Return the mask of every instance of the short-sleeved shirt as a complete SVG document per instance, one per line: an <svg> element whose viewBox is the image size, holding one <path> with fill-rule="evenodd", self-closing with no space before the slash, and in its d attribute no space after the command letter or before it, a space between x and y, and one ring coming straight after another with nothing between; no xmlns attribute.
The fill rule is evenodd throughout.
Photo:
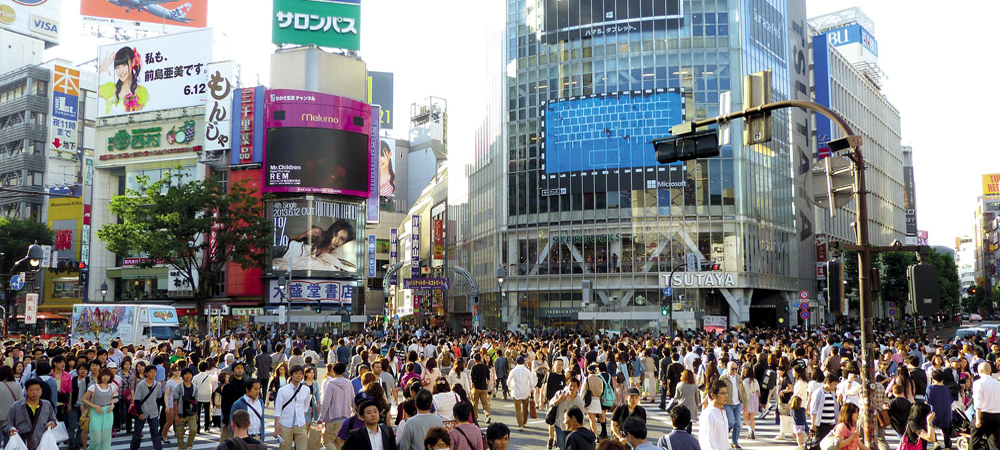
<svg viewBox="0 0 1000 450"><path fill-rule="evenodd" d="M92 384L87 390L92 393L91 402L99 406L110 406L114 397L117 396L117 387L110 383L107 390L101 389L98 384Z"/></svg>

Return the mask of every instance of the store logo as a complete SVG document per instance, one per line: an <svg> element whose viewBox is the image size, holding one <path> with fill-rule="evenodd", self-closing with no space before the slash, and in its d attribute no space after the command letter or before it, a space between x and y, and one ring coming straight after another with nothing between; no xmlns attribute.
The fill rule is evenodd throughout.
<svg viewBox="0 0 1000 450"><path fill-rule="evenodd" d="M0 5L0 23L7 25L12 25L15 21L17 16L16 13L11 6L7 5Z"/></svg>
<svg viewBox="0 0 1000 450"><path fill-rule="evenodd" d="M43 34L53 36L58 36L59 31L58 28L58 24L59 23L43 17L32 15L31 18L30 27L31 31L37 32Z"/></svg>
<svg viewBox="0 0 1000 450"><path fill-rule="evenodd" d="M339 118L335 117L318 115L319 114L315 114L303 113L300 119L304 122L315 122L322 123L339 124Z"/></svg>
<svg viewBox="0 0 1000 450"><path fill-rule="evenodd" d="M32 6L38 6L47 2L49 0L14 0L15 2L23 5Z"/></svg>

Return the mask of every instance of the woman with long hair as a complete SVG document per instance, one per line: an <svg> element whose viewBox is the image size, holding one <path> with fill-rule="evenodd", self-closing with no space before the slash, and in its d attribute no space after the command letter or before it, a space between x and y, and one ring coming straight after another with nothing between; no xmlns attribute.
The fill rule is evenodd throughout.
<svg viewBox="0 0 1000 450"><path fill-rule="evenodd" d="M292 259L296 259L296 267L309 267L313 265L324 265L347 271L357 271L356 267L352 268L346 265L333 255L334 251L355 239L355 227L345 219L338 219L325 230L317 226L313 226L305 232L291 236L288 248L276 263L279 268L287 268Z"/></svg>
<svg viewBox="0 0 1000 450"><path fill-rule="evenodd" d="M362 391L372 398L378 409L381 423L391 427L391 406L388 401L384 389L378 381L374 381L365 385Z"/></svg>
<svg viewBox="0 0 1000 450"><path fill-rule="evenodd" d="M693 420L698 419L699 407L701 404L701 394L695 382L694 373L690 370L684 369L681 374L680 380L674 389L673 401L674 405L684 405L690 412Z"/></svg>
<svg viewBox="0 0 1000 450"><path fill-rule="evenodd" d="M456 423L453 411L454 405L460 401L458 395L453 392L448 384L446 380L440 380L434 385L433 405L437 415L444 423L446 428L449 430L455 427Z"/></svg>
<svg viewBox="0 0 1000 450"><path fill-rule="evenodd" d="M755 419L760 407L759 403L760 389L758 381L754 378L752 368L748 366L743 369L742 378L742 382L746 390L747 394L744 416L744 422L748 423L749 431L749 437L751 440L755 439L756 426Z"/></svg>
<svg viewBox="0 0 1000 450"><path fill-rule="evenodd" d="M440 377L440 371L437 366L437 360L433 358L427 360L425 369L421 380L424 387L429 390L434 390L436 386L437 381Z"/></svg>
<svg viewBox="0 0 1000 450"><path fill-rule="evenodd" d="M905 430L901 439L905 439L906 443L917 443L921 444L921 448L927 448L926 443L936 443L936 434L934 428L933 422L936 415L929 404L922 402L914 404L911 408Z"/></svg>
<svg viewBox="0 0 1000 450"><path fill-rule="evenodd" d="M450 386L462 385L465 390L469 391L471 387L471 380L469 372L466 368L465 359L459 358L454 360L453 368L452 369L447 376L447 381Z"/></svg>
<svg viewBox="0 0 1000 450"><path fill-rule="evenodd" d="M861 428L858 423L859 411L858 406L852 403L845 403L841 409L837 424L832 432L836 440L836 448L840 450L869 450L860 438L861 432ZM821 439L825 437L816 437Z"/></svg>
<svg viewBox="0 0 1000 450"><path fill-rule="evenodd" d="M268 389L267 403L273 402L276 396L277 390L287 384L289 376L287 363L283 362L278 364L273 373L271 378L270 385Z"/></svg>
<svg viewBox="0 0 1000 450"><path fill-rule="evenodd" d="M219 428L221 431L222 423L222 418L221 414L222 410L221 404L223 395L223 389L230 379L230 372L220 372L218 376L218 385L214 391L213 389L211 400L213 406L212 411L212 420L213 426Z"/></svg>
<svg viewBox="0 0 1000 450"><path fill-rule="evenodd" d="M889 386L898 384L902 386L904 390L903 396L912 403L915 401L915 381L910 376L907 370L898 370L893 383Z"/></svg>
<svg viewBox="0 0 1000 450"><path fill-rule="evenodd" d="M138 81L142 66L142 57L137 48L127 46L105 56L99 67L99 72L104 72L117 79L103 84L99 88L98 97L105 102L105 114L138 112L143 110L150 99L149 94L145 87L139 85Z"/></svg>

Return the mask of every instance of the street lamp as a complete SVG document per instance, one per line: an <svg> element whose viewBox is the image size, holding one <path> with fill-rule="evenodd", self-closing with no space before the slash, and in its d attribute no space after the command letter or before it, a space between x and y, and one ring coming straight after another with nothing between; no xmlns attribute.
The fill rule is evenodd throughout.
<svg viewBox="0 0 1000 450"><path fill-rule="evenodd" d="M100 288L100 291L102 295L102 302L106 302L106 295L108 291L109 287L105 280L103 281Z"/></svg>
<svg viewBox="0 0 1000 450"><path fill-rule="evenodd" d="M283 302L285 298L286 283L286 279L284 275L283 275L278 278L278 287L281 298L280 300Z"/></svg>
<svg viewBox="0 0 1000 450"><path fill-rule="evenodd" d="M497 267L496 272L496 276L499 288L500 288L500 297L506 312L506 315L509 316L509 310L504 298L504 294L503 285L505 281L506 275L506 270L502 264ZM505 318L509 321L509 317Z"/></svg>
<svg viewBox="0 0 1000 450"><path fill-rule="evenodd" d="M40 264L41 261L44 256L44 252L41 246L37 245L37 242L29 246L28 251L26 257L29 261L30 266L37 268Z"/></svg>

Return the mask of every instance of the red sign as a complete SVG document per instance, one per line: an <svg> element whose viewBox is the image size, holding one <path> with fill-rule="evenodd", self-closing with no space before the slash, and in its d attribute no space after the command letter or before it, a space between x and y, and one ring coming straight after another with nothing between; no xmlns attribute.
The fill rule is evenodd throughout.
<svg viewBox="0 0 1000 450"><path fill-rule="evenodd" d="M828 249L826 237L825 235L816 235L815 239L816 241L816 262L823 262L828 260Z"/></svg>
<svg viewBox="0 0 1000 450"><path fill-rule="evenodd" d="M83 216L83 225L91 225L92 207L92 205L84 205L83 207L84 211Z"/></svg>
<svg viewBox="0 0 1000 450"><path fill-rule="evenodd" d="M253 150L254 108L255 92L253 88L242 90L240 117L240 129L239 158L241 164L248 164L253 162Z"/></svg>
<svg viewBox="0 0 1000 450"><path fill-rule="evenodd" d="M444 260L444 220L433 220L433 259L438 260Z"/></svg>
<svg viewBox="0 0 1000 450"><path fill-rule="evenodd" d="M73 230L66 229L64 230L55 230L54 235L54 243L53 250L57 251L72 250L73 248Z"/></svg>

